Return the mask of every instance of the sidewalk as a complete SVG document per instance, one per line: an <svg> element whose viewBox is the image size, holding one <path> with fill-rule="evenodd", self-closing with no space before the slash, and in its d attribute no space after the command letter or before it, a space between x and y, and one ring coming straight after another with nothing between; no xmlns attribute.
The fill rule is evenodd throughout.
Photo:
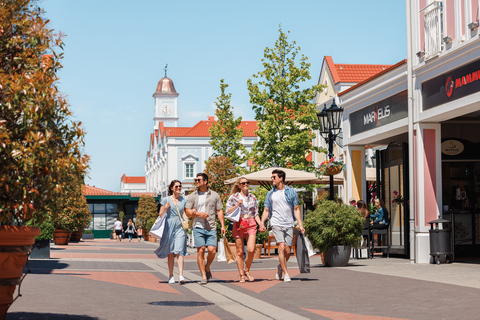
<svg viewBox="0 0 480 320"><path fill-rule="evenodd" d="M255 283L240 283L235 263L215 262L212 266L213 280L203 287L197 283L201 279L196 260L196 250L189 248L190 255L186 256L184 274L188 283L168 285L167 259L158 259L152 252L158 244L147 242L134 242L99 239L71 243L67 246L52 246L50 260L30 260L29 265L31 273L27 275L21 287L22 297L18 298L9 309L6 319L58 319L62 320L83 319L319 319L478 319L478 298L480 294L480 266L476 264L457 263L436 265L411 264L409 260L403 259L376 257L372 259L350 260L349 265L343 268L322 267L320 256L311 256L311 274L299 274L294 255L287 264L293 282L285 283L274 279L278 260L274 255L253 261L251 273L255 278ZM175 277L178 282L178 272L175 264Z"/></svg>

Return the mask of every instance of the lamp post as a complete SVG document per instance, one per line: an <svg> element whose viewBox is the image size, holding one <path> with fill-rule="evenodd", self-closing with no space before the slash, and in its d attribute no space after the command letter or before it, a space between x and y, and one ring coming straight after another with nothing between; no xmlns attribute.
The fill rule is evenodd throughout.
<svg viewBox="0 0 480 320"><path fill-rule="evenodd" d="M325 140L328 145L328 158L331 159L333 158L333 145L337 137L341 130L341 123L343 112L343 108L338 107L335 102L335 98L333 98L333 102L328 109L325 104L321 112L317 113L318 118L320 126L319 130L321 135ZM334 180L333 175L330 175L330 187L329 196L330 200L334 200Z"/></svg>

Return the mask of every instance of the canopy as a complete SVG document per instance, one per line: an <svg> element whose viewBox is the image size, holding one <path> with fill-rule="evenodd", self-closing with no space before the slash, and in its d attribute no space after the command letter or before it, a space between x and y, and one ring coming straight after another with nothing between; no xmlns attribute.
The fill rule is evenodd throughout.
<svg viewBox="0 0 480 320"><path fill-rule="evenodd" d="M329 184L329 176L324 176L321 180L313 173L297 170L285 168L277 167L273 167L244 175L243 177L247 178L251 184L256 185L261 185L270 190L272 184L271 180L272 170L279 169L285 172L286 176L285 183L288 185L296 184L294 185L305 184ZM334 176L334 184L343 184L343 177L342 173L341 173ZM224 181L225 184L232 184L236 182L238 177Z"/></svg>

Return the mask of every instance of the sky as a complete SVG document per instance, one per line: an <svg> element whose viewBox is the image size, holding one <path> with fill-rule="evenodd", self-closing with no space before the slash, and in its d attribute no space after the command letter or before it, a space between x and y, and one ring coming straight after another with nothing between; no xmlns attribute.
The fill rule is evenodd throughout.
<svg viewBox="0 0 480 320"><path fill-rule="evenodd" d="M285 32L289 30L288 41L294 41L311 64L310 71L311 79L303 85L310 86L317 84L324 56L332 56L334 63L357 64L394 64L406 58L406 17L405 0L338 0L286 1L282 0L232 1L97 0L70 1L66 0L41 0L38 5L45 10L45 17L50 20L49 28L65 33L63 68L59 73L59 89L67 98L76 121L81 121L86 131L85 153L91 157L90 168L85 184L112 191L120 191L120 176L144 176L147 151L154 123L154 94L158 82L164 75L164 66L168 64L167 76L172 79L178 94L179 127L189 127L215 113L215 102L220 94L220 80L224 79L229 86L225 92L232 94L231 104L236 117L241 116L243 120L255 120L246 84L248 79L262 70L262 58L266 47L273 48L279 34L279 25Z"/></svg>

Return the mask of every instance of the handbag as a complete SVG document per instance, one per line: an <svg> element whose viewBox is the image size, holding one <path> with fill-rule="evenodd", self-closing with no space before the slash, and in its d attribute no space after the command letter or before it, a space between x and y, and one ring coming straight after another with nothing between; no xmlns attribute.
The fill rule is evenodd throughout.
<svg viewBox="0 0 480 320"><path fill-rule="evenodd" d="M236 222L238 222L240 218L241 212L241 211L240 207L236 207L238 208L234 210L234 211L226 215L225 218L226 218L231 221Z"/></svg>
<svg viewBox="0 0 480 320"><path fill-rule="evenodd" d="M180 214L177 204L174 203L175 206L178 214L182 223L182 226L184 230L188 230L189 226L189 224L188 220L183 219L183 215L181 214Z"/></svg>
<svg viewBox="0 0 480 320"><path fill-rule="evenodd" d="M301 274L302 273L310 273L310 269L309 254L306 245L305 241L306 237L305 238L304 234L301 233L297 235L296 242L296 255L298 266Z"/></svg>
<svg viewBox="0 0 480 320"><path fill-rule="evenodd" d="M158 217L149 232L149 235L156 239L161 239L163 235L164 231L166 218L166 214L165 213L162 217Z"/></svg>
<svg viewBox="0 0 480 320"><path fill-rule="evenodd" d="M228 241L225 236L224 238L223 236L223 243L224 243L226 259L227 263L231 263L236 261L236 257L231 250L230 246L229 245Z"/></svg>

